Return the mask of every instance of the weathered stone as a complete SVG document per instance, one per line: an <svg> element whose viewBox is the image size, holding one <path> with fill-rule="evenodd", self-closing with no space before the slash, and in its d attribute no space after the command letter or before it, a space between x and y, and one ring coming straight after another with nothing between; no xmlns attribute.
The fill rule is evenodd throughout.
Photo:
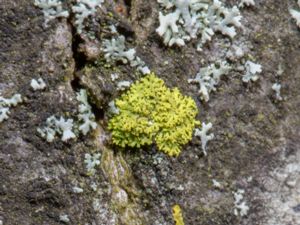
<svg viewBox="0 0 300 225"><path fill-rule="evenodd" d="M155 33L158 23L159 8L157 1L106 1L102 8L98 8L95 17L84 20L86 34L77 35L73 18L53 19L45 28L42 12L29 0L2 0L0 4L0 93L4 96L12 96L15 92L22 95L23 103L11 109L10 118L0 124L0 224L45 224L49 225L60 224L60 215L68 215L71 224L111 225L116 224L172 224L172 206L177 203L181 206L186 224L243 225L279 225L299 224L300 182L300 138L300 92L299 55L300 32L287 9L297 7L296 2L267 0L263 1L256 0L256 6L242 9L244 28L238 31L238 35L233 41L218 35L198 53L192 41L182 48L163 46L161 38ZM141 77L134 67L120 62L106 62L101 49L102 41L111 37L111 32L107 27L116 24L118 32L126 37L126 46L136 49L136 54L170 87L178 87L181 92L194 98L200 110L198 119L205 122L212 122L215 139L209 143L207 157L203 156L199 142L196 138L183 148L183 153L177 158L170 158L157 152L156 146L146 146L140 149L120 149L110 144L109 132L106 127L109 117L107 104L124 92L117 90L117 82L124 80L133 82ZM45 125L45 120L52 115L75 118L78 106L75 93L81 88L87 89L90 103L96 116L98 127L94 133L79 137L66 143L56 140L52 143L46 143L35 130ZM212 93L208 104L199 100L197 87L188 83L188 78L193 78L200 68L227 57L235 67L227 78L222 79L216 92ZM246 85L241 81L245 61L251 59L262 65L263 71L258 81ZM233 214L234 200L232 193L239 189L245 190L244 200L250 208L247 217L238 218ZM101 162L94 175L87 175L84 160L85 153L101 153ZM40 77L47 83L46 90L33 92L29 82ZM271 87L274 82L281 82L283 101L277 102ZM244 57L234 57L233 46L242 47ZM73 192L72 188L77 185L84 190L80 195ZM222 189L216 189L212 183L213 178L222 184ZM68 8L75 1L65 1L63 7ZM227 6L237 4L238 0L226 1ZM110 76L116 72L119 78L114 81Z"/></svg>

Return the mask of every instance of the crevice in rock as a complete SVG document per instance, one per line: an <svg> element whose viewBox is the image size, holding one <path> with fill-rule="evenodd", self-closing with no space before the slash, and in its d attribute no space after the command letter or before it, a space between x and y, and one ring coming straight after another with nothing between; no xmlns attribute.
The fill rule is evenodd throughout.
<svg viewBox="0 0 300 225"><path fill-rule="evenodd" d="M104 114L104 109L101 109L96 106L97 105L92 102L90 100L89 103L92 109L91 109L92 111L95 116L96 121L104 120L105 112Z"/></svg>
<svg viewBox="0 0 300 225"><path fill-rule="evenodd" d="M74 75L73 81L72 79L71 82L70 81L72 89L77 92L81 89L83 88L81 84L80 85L80 80L78 76Z"/></svg>
<svg viewBox="0 0 300 225"><path fill-rule="evenodd" d="M124 0L124 2L127 8L128 15L130 16L131 14L132 0Z"/></svg>
<svg viewBox="0 0 300 225"><path fill-rule="evenodd" d="M131 26L129 24L125 23L120 23L117 25L117 29L118 33L124 35L126 38L126 40L134 39L135 37L135 33Z"/></svg>
<svg viewBox="0 0 300 225"><path fill-rule="evenodd" d="M76 29L77 28L73 26L71 19L68 20L70 21L68 21L71 27L72 33L72 48L73 56L75 64L75 74L73 75L76 75L76 72L81 70L85 65L87 62L86 56L85 56L83 52L79 51L79 47L83 42L83 41L77 33Z"/></svg>
<svg viewBox="0 0 300 225"><path fill-rule="evenodd" d="M83 44L83 40L81 39L80 35L77 34L76 28L73 24L72 19L73 18L72 14L68 20L68 23L71 28L72 36L72 52L75 65L75 67L73 73L73 78L70 82L72 88L74 92L79 92L81 88L82 89L88 89L83 85L82 84L79 75L78 75L81 70L85 67L88 61L84 53L79 50L80 44ZM99 108L92 101L90 96L88 96L88 101L92 109L91 109L93 114L95 115L96 121L103 120L104 118L104 110Z"/></svg>

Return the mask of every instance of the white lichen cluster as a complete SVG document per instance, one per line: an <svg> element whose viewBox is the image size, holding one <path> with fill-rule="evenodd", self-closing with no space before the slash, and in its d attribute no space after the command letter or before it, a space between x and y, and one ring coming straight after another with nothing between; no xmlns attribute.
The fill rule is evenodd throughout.
<svg viewBox="0 0 300 225"><path fill-rule="evenodd" d="M199 40L197 47L199 51L205 43L211 40L215 33L219 32L231 38L235 37L237 33L235 27L242 27L240 21L242 17L236 5L232 8L227 8L218 0L157 0L160 4L164 12L159 12L159 19L160 25L156 30L159 35L163 37L163 41L165 45L171 46L175 44L182 47L189 40L198 38Z"/></svg>
<svg viewBox="0 0 300 225"><path fill-rule="evenodd" d="M125 45L125 37L121 35L122 36L118 36L114 37L110 40L104 40L103 45L103 51L105 54L105 58L108 62L115 61L120 61L125 64L129 63L131 67L134 67L143 74L149 74L150 72L148 66L146 66L145 62L141 60L137 55L136 57L136 53L135 49L131 48L132 49L127 49Z"/></svg>
<svg viewBox="0 0 300 225"><path fill-rule="evenodd" d="M59 216L59 220L64 223L69 223L70 221L69 216L66 214L61 215Z"/></svg>
<svg viewBox="0 0 300 225"><path fill-rule="evenodd" d="M282 101L283 99L281 95L281 84L277 83L274 83L272 86L272 90L274 90L276 94L276 98L278 101Z"/></svg>
<svg viewBox="0 0 300 225"><path fill-rule="evenodd" d="M254 0L241 0L240 5L239 3L239 7L241 7L241 8L245 6L255 6L255 4Z"/></svg>
<svg viewBox="0 0 300 225"><path fill-rule="evenodd" d="M110 101L108 104L108 109L109 113L114 114L119 114L119 110L116 106L114 101Z"/></svg>
<svg viewBox="0 0 300 225"><path fill-rule="evenodd" d="M100 164L100 160L99 159L101 155L99 154L101 153L97 153L93 155L92 155L88 153L85 154L85 159L84 161L86 165L86 168L88 172L88 175L94 175L96 171L95 167Z"/></svg>
<svg viewBox="0 0 300 225"><path fill-rule="evenodd" d="M243 47L233 44L231 47L231 48L226 54L226 58L227 58L231 61L237 61L243 57L244 57L245 53L243 49Z"/></svg>
<svg viewBox="0 0 300 225"><path fill-rule="evenodd" d="M130 87L131 83L130 81L121 81L117 83L117 90L125 90Z"/></svg>
<svg viewBox="0 0 300 225"><path fill-rule="evenodd" d="M194 135L198 137L200 137L202 146L202 150L205 156L207 155L206 147L207 143L213 139L214 139L214 134L207 134L212 127L212 123L205 124L207 123L203 122L202 121L202 125L201 130L197 128L196 127Z"/></svg>
<svg viewBox="0 0 300 225"><path fill-rule="evenodd" d="M103 0L77 0L77 4L73 6L72 7L72 11L75 15L75 23L77 30L78 34L82 33L83 27L84 29L84 20L90 16L92 16L96 13L97 9L97 7L101 7L101 4L105 1Z"/></svg>
<svg viewBox="0 0 300 225"><path fill-rule="evenodd" d="M34 5L40 8L42 11L44 15L45 20L44 25L47 26L49 21L54 20L52 19L64 17L66 18L69 17L69 13L68 10L64 10L62 6L62 1L58 0L35 0Z"/></svg>
<svg viewBox="0 0 300 225"><path fill-rule="evenodd" d="M78 33L81 34L84 27L84 20L90 16L94 16L97 10L97 7L101 7L101 4L105 1L103 0L77 0L75 5L72 6L71 10L72 12L75 16L75 25ZM42 10L44 15L45 21L44 23L47 28L48 22L56 18L60 18L62 17L67 18L71 15L70 14L68 9L63 9L62 2L62 0L35 0L34 5L38 7Z"/></svg>
<svg viewBox="0 0 300 225"><path fill-rule="evenodd" d="M46 84L42 78L38 78L36 81L36 79L32 79L30 84L33 90L35 91L40 90L44 90L46 88Z"/></svg>
<svg viewBox="0 0 300 225"><path fill-rule="evenodd" d="M73 192L77 194L82 193L83 193L84 190L81 188L77 186L76 186L72 188Z"/></svg>
<svg viewBox="0 0 300 225"><path fill-rule="evenodd" d="M222 188L222 186L220 182L214 179L212 179L212 183L213 187L218 188Z"/></svg>
<svg viewBox="0 0 300 225"><path fill-rule="evenodd" d="M79 93L77 93L77 99L80 103L78 107L79 114L78 115L78 120L79 126L78 128L80 132L84 135L85 135L91 130L92 130L96 129L97 125L97 124L95 121L95 116L92 112L92 109L88 102L86 90L82 89L81 89Z"/></svg>
<svg viewBox="0 0 300 225"><path fill-rule="evenodd" d="M22 102L21 94L15 94L10 98L5 98L0 95L0 123L4 122L3 121L8 119L9 117L10 112L10 108L13 106L18 106L16 105Z"/></svg>
<svg viewBox="0 0 300 225"><path fill-rule="evenodd" d="M97 191L98 187L96 183L94 182L93 181L90 185L91 189L95 192Z"/></svg>
<svg viewBox="0 0 300 225"><path fill-rule="evenodd" d="M111 75L111 79L113 82L117 80L118 78L119 80L119 74L117 73L112 73Z"/></svg>
<svg viewBox="0 0 300 225"><path fill-rule="evenodd" d="M258 80L259 78L258 74L262 72L262 66L251 61L247 61L245 64L245 68L246 72L244 76L243 74L242 81L247 83L252 80L254 82Z"/></svg>
<svg viewBox="0 0 300 225"><path fill-rule="evenodd" d="M233 192L234 198L234 215L239 216L239 215L242 216L242 217L247 215L249 210L249 207L245 201L243 201L245 191L241 189L239 189L235 192Z"/></svg>
<svg viewBox="0 0 300 225"><path fill-rule="evenodd" d="M79 133L86 135L90 131L96 129L97 125L95 121L95 117L91 110L91 107L88 102L86 90L82 89L77 94L77 98L76 98L79 102L77 119L74 124L73 119L66 119L62 116L58 119L54 116L49 117L46 121L46 126L42 128L37 129L38 133L49 142L53 142L56 136L61 136L61 140L65 142L69 140L77 137Z"/></svg>
<svg viewBox="0 0 300 225"><path fill-rule="evenodd" d="M163 157L161 153L156 153L156 154L152 156L153 162L154 165L158 165L162 163L163 159Z"/></svg>
<svg viewBox="0 0 300 225"><path fill-rule="evenodd" d="M300 12L296 10L292 9L289 9L289 11L292 16L296 21L297 26L300 28ZM300 0L298 0L297 3L300 8Z"/></svg>
<svg viewBox="0 0 300 225"><path fill-rule="evenodd" d="M117 87L117 90L119 90L123 91L127 89L131 86L131 82L130 81L122 80L116 83ZM114 82L119 79L119 74L115 73L112 73L111 76L111 80ZM111 103L112 102L108 103L111 104Z"/></svg>
<svg viewBox="0 0 300 225"><path fill-rule="evenodd" d="M101 206L100 199L97 199L97 198L93 200L93 204L91 205L93 205L93 209L98 212L101 210Z"/></svg>
<svg viewBox="0 0 300 225"><path fill-rule="evenodd" d="M195 83L199 85L199 89L200 99L204 100L205 102L209 101L209 93L216 90L216 87L219 83L223 75L227 75L231 69L231 66L225 61L219 61L221 62L214 63L206 67L200 69L195 78L193 79L189 79L188 82L191 83Z"/></svg>
<svg viewBox="0 0 300 225"><path fill-rule="evenodd" d="M40 135L48 141L46 142L53 142L56 136L59 135L61 136L61 140L65 142L76 137L75 133L73 132L73 128L74 124L73 123L73 119L66 119L62 116L58 119L54 116L50 116L46 121L46 126L43 128L38 128L37 130Z"/></svg>

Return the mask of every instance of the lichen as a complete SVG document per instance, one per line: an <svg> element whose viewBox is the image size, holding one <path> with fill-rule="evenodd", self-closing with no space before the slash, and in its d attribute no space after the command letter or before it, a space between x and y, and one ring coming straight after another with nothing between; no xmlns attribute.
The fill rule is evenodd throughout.
<svg viewBox="0 0 300 225"><path fill-rule="evenodd" d="M297 26L300 27L300 12L296 10L292 9L289 9L289 11L291 15L296 21ZM298 0L297 3L300 8L300 0Z"/></svg>
<svg viewBox="0 0 300 225"><path fill-rule="evenodd" d="M194 128L199 122L195 120L198 110L196 105L192 98L183 96L177 88L171 89L166 87L163 80L158 78L153 73L132 84L128 92L123 94L120 98L115 101L116 106L120 111L109 121L109 128L112 132L112 140L114 144L123 147L129 146L138 148L145 145L150 145L154 140L157 145L158 149L171 156L178 156L181 150L181 146L187 143L192 137L192 133Z"/></svg>
<svg viewBox="0 0 300 225"><path fill-rule="evenodd" d="M46 28L47 27L49 22L50 21L56 18L60 18L62 17L66 18L69 17L69 13L68 10L64 10L62 6L62 1L58 0L35 0L34 4L41 9L42 9L44 16L45 20L44 24Z"/></svg>
<svg viewBox="0 0 300 225"><path fill-rule="evenodd" d="M73 6L72 5L72 10L75 15L75 23L77 30L77 31L79 34L83 32L82 31L84 27L84 20L90 16L92 16L96 13L97 9L97 7L101 7L101 4L105 1L103 0L77 0L77 4Z"/></svg>
<svg viewBox="0 0 300 225"><path fill-rule="evenodd" d="M42 78L38 78L36 81L36 79L32 79L30 84L33 90L35 91L40 90L44 90L46 88L46 84Z"/></svg>
<svg viewBox="0 0 300 225"><path fill-rule="evenodd" d="M249 207L245 201L243 201L245 191L243 189L239 189L235 192L233 192L234 198L234 215L238 216L238 215L242 216L242 217L247 215L249 210Z"/></svg>
<svg viewBox="0 0 300 225"><path fill-rule="evenodd" d="M276 94L276 98L278 101L282 101L283 99L281 95L281 84L277 83L274 83L272 86L272 90L274 90Z"/></svg>
<svg viewBox="0 0 300 225"><path fill-rule="evenodd" d="M117 83L117 90L124 90L130 87L131 83L130 81L121 81Z"/></svg>
<svg viewBox="0 0 300 225"><path fill-rule="evenodd" d="M87 154L86 152L85 157L84 163L86 164L86 168L88 173L88 175L94 175L96 171L95 167L99 165L100 163L100 155L101 157L100 153L95 153L97 154L92 155L88 153Z"/></svg>
<svg viewBox="0 0 300 225"><path fill-rule="evenodd" d="M79 193L83 193L84 190L81 188L76 186L72 188L73 192L79 194Z"/></svg>
<svg viewBox="0 0 300 225"><path fill-rule="evenodd" d="M253 0L241 0L240 5L239 3L239 7L241 7L241 8L245 6L255 6L255 1Z"/></svg>
<svg viewBox="0 0 300 225"><path fill-rule="evenodd" d="M85 135L91 130L95 130L97 126L97 124L95 121L95 116L92 112L92 109L88 102L87 93L85 89L81 89L79 93L77 93L77 99L80 103L78 107L79 114L77 115L79 126L78 128L80 132L84 135Z"/></svg>
<svg viewBox="0 0 300 225"><path fill-rule="evenodd" d="M134 48L127 49L125 45L125 37L121 35L120 36L112 37L111 39L107 39L103 41L103 51L105 54L104 56L107 61L107 62L116 61L120 61L125 64L129 63L131 67L137 68L138 72L139 71L143 74L149 74L150 72L149 68L146 65L144 61L142 61L140 57L136 56L136 52Z"/></svg>
<svg viewBox="0 0 300 225"><path fill-rule="evenodd" d="M77 0L75 5L71 6L71 10L67 9L63 9L63 7L62 0L35 0L34 4L42 10L44 15L45 20L44 24L46 28L47 27L49 22L50 21L56 18L63 18L61 17L68 18L70 15L70 11L74 14L75 18L75 24L77 32L77 33L81 34L83 30L84 26L84 22L88 17L93 16L94 16L97 10L97 7L101 7L101 4L105 1L103 0Z"/></svg>
<svg viewBox="0 0 300 225"><path fill-rule="evenodd" d="M47 140L47 142L53 142L55 138L58 134L62 136L61 140L65 142L69 140L69 139L73 139L77 137L81 132L84 136L91 131L96 129L97 125L95 121L95 116L92 112L92 109L88 102L86 89L81 89L77 94L76 98L80 104L78 106L78 113L77 118L75 121L69 118L65 119L62 115L59 120L54 116L50 116L46 121L46 126L42 128L38 128L37 130L41 137Z"/></svg>
<svg viewBox="0 0 300 225"><path fill-rule="evenodd" d="M209 95L211 91L215 91L217 86L219 83L223 75L227 75L231 69L231 66L225 61L221 61L212 64L206 67L201 68L194 79L189 79L188 82L191 83L195 83L199 85L199 91L200 99L205 100L203 101L208 102L210 98Z"/></svg>
<svg viewBox="0 0 300 225"><path fill-rule="evenodd" d="M22 99L20 94L15 94L9 99L5 98L0 95L0 123L1 123L9 118L10 110L11 107L16 105L22 102Z"/></svg>
<svg viewBox="0 0 300 225"><path fill-rule="evenodd" d="M243 82L249 83L247 82L252 81L254 82L258 80L259 78L258 74L262 72L262 66L253 62L248 60L245 64L246 73L244 74L242 78Z"/></svg>
<svg viewBox="0 0 300 225"><path fill-rule="evenodd" d="M48 141L46 142L53 142L57 134L61 135L61 140L65 142L76 137L75 133L73 131L73 119L66 119L62 116L58 119L54 116L50 116L46 121L46 126L43 128L38 128L37 130L40 135Z"/></svg>
<svg viewBox="0 0 300 225"><path fill-rule="evenodd" d="M213 139L214 139L214 134L209 134L209 135L207 134L208 132L212 127L212 123L205 124L203 121L201 130L197 128L196 130L195 128L195 136L196 136L200 137L202 146L202 150L205 156L207 155L206 146L208 142L209 141Z"/></svg>
<svg viewBox="0 0 300 225"><path fill-rule="evenodd" d="M178 206L177 204L173 206L173 219L175 223L175 225L184 225L184 222L181 209L179 205Z"/></svg>
<svg viewBox="0 0 300 225"><path fill-rule="evenodd" d="M179 46L185 45L185 42L200 37L197 48L199 51L206 42L210 41L216 32L220 32L224 35L228 36L232 38L237 35L235 27L242 27L240 22L241 18L240 13L237 7L229 8L224 7L223 3L218 0L209 1L195 0L158 0L165 14L163 12L159 12L159 19L160 25L156 30L159 35L163 37L164 44L170 46L175 44Z"/></svg>
<svg viewBox="0 0 300 225"><path fill-rule="evenodd" d="M70 221L69 216L66 214L61 215L59 216L59 220L64 223L69 223Z"/></svg>

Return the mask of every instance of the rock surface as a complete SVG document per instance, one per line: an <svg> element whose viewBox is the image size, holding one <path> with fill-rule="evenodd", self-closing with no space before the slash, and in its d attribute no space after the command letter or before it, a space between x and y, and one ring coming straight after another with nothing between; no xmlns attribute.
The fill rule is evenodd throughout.
<svg viewBox="0 0 300 225"><path fill-rule="evenodd" d="M297 7L296 1L256 0L256 6L242 9L244 27L239 30L239 35L233 41L218 34L201 52L197 52L193 42L181 48L176 47L166 48L156 32L159 7L157 1L107 1L94 17L86 21L86 31L80 35L76 34L74 18L50 20L48 27L44 27L44 19L40 9L34 6L33 1L23 0L16 1L0 0L0 94L6 97L18 92L22 95L23 103L11 109L10 118L0 124L0 225L62 224L66 223L90 225L137 224L172 224L172 206L178 204L182 207L185 224L202 225L281 225L300 224L300 82L299 53L300 32L287 9ZM157 151L155 145L137 150L123 150L111 145L107 124L109 116L107 104L122 93L117 87L117 82L124 80L134 82L142 75L128 65L106 62L101 47L102 41L112 36L109 26L116 23L117 31L126 37L126 46L136 49L138 56L170 87L178 87L181 92L194 98L200 110L198 119L205 122L212 122L215 139L208 144L208 156L203 155L199 141L196 137L186 146L179 158L171 158ZM99 127L94 132L65 143L58 139L50 144L39 136L37 128L45 125L46 119L53 115L75 118L78 106L75 94L82 88L86 89ZM197 86L189 84L187 80L194 77L200 68L220 59L231 61L235 68L220 84L218 90L211 94L209 103L200 102ZM249 58L262 65L263 70L258 81L245 85L241 79L243 72L239 69ZM250 209L245 217L234 215L234 193L239 189L244 190L243 200ZM88 174L84 160L85 153L101 153L101 161L94 174ZM30 81L42 77L47 85L46 90L35 92L30 88ZM272 86L276 82L281 82L283 101L277 101ZM246 55L240 59L232 57L233 46L240 46ZM118 73L118 81L112 81L111 73ZM83 193L74 193L73 187L83 188ZM240 1L231 0L226 2L230 7ZM63 7L69 7L75 1L66 1ZM220 186L213 185L213 180L219 181Z"/></svg>

